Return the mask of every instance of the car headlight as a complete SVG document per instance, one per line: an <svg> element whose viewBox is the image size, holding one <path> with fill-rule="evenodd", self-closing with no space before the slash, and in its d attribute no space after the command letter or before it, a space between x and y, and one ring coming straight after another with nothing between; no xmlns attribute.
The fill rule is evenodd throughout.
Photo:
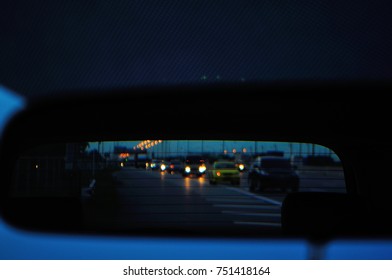
<svg viewBox="0 0 392 280"><path fill-rule="evenodd" d="M239 168L240 171L244 170L245 167L244 164L239 164L238 168Z"/></svg>
<svg viewBox="0 0 392 280"><path fill-rule="evenodd" d="M163 172L166 168L166 165L164 164L163 163L160 167Z"/></svg>
<svg viewBox="0 0 392 280"><path fill-rule="evenodd" d="M185 167L185 172L188 173L192 172L191 171L191 168L188 166Z"/></svg>
<svg viewBox="0 0 392 280"><path fill-rule="evenodd" d="M200 173L204 173L206 171L206 167L203 165L201 166L199 166L199 171Z"/></svg>

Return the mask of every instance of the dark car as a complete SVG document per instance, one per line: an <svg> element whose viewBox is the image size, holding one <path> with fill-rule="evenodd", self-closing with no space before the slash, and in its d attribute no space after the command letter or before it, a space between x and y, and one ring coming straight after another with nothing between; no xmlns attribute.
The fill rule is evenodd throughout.
<svg viewBox="0 0 392 280"><path fill-rule="evenodd" d="M153 159L150 164L149 167L152 170L161 170L161 168L162 160L154 159Z"/></svg>
<svg viewBox="0 0 392 280"><path fill-rule="evenodd" d="M256 158L249 173L248 178L250 191L254 192L259 191L263 191L270 188L278 188L283 191L287 191L289 189L294 192L298 191L299 187L299 177L292 165L289 159L283 157L273 156L262 156Z"/></svg>
<svg viewBox="0 0 392 280"><path fill-rule="evenodd" d="M187 156L184 163L184 168L182 173L184 177L192 176L196 176L199 177L205 174L207 169L205 161L203 157L201 156L195 155L191 155L193 156Z"/></svg>
<svg viewBox="0 0 392 280"><path fill-rule="evenodd" d="M167 172L172 174L177 173L179 173L183 171L184 169L184 163L180 160L171 160L166 169Z"/></svg>

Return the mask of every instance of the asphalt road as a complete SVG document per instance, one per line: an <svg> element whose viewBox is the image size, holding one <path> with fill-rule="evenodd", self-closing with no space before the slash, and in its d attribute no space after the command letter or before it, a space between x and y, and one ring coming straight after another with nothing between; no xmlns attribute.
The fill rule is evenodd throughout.
<svg viewBox="0 0 392 280"><path fill-rule="evenodd" d="M154 232L158 230L191 231L223 231L229 234L236 231L279 232L281 226L280 221L280 212L281 204L286 194L272 190L268 192L255 194L248 191L247 178L247 173L242 174L240 187L227 184L210 185L206 178L184 178L179 174L171 174L142 169L127 167L115 173L116 184L104 187L105 191L91 199L90 205L86 209L85 222L87 228L103 230L110 229L130 231L147 230ZM336 173L316 171L299 172L301 177L300 191L344 191L344 182L341 177Z"/></svg>

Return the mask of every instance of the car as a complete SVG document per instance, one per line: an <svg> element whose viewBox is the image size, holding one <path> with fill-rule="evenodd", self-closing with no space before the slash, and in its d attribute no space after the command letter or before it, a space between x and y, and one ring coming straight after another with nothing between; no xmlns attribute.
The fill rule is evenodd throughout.
<svg viewBox="0 0 392 280"><path fill-rule="evenodd" d="M214 185L221 182L229 182L233 184L234 185L240 185L240 172L238 168L234 162L226 161L216 161L208 171L208 178L211 185Z"/></svg>
<svg viewBox="0 0 392 280"><path fill-rule="evenodd" d="M149 168L152 170L162 170L160 169L161 167L162 160L157 159L153 159L153 161L152 159L149 165Z"/></svg>
<svg viewBox="0 0 392 280"><path fill-rule="evenodd" d="M166 170L167 172L172 174L176 173L180 173L184 171L183 161L179 160L171 160L168 165L167 169Z"/></svg>
<svg viewBox="0 0 392 280"><path fill-rule="evenodd" d="M182 173L183 177L190 177L194 176L199 177L203 176L206 172L207 168L206 163L203 157L198 155L193 155L185 157L184 166Z"/></svg>
<svg viewBox="0 0 392 280"><path fill-rule="evenodd" d="M254 161L248 175L249 189L253 192L259 192L264 191L268 189L278 188L283 191L287 191L289 189L294 192L297 192L299 189L300 180L298 175L292 165L290 159L278 156L259 156Z"/></svg>

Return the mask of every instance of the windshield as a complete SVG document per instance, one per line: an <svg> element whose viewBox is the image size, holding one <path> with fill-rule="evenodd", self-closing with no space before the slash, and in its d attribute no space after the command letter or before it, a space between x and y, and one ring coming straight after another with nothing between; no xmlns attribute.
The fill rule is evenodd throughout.
<svg viewBox="0 0 392 280"><path fill-rule="evenodd" d="M204 162L205 161L201 158L203 157L197 156L190 156L186 158L185 162L191 164L199 164Z"/></svg>
<svg viewBox="0 0 392 280"><path fill-rule="evenodd" d="M292 167L289 160L287 159L262 159L262 167L267 168L278 168L287 169L291 169Z"/></svg>

